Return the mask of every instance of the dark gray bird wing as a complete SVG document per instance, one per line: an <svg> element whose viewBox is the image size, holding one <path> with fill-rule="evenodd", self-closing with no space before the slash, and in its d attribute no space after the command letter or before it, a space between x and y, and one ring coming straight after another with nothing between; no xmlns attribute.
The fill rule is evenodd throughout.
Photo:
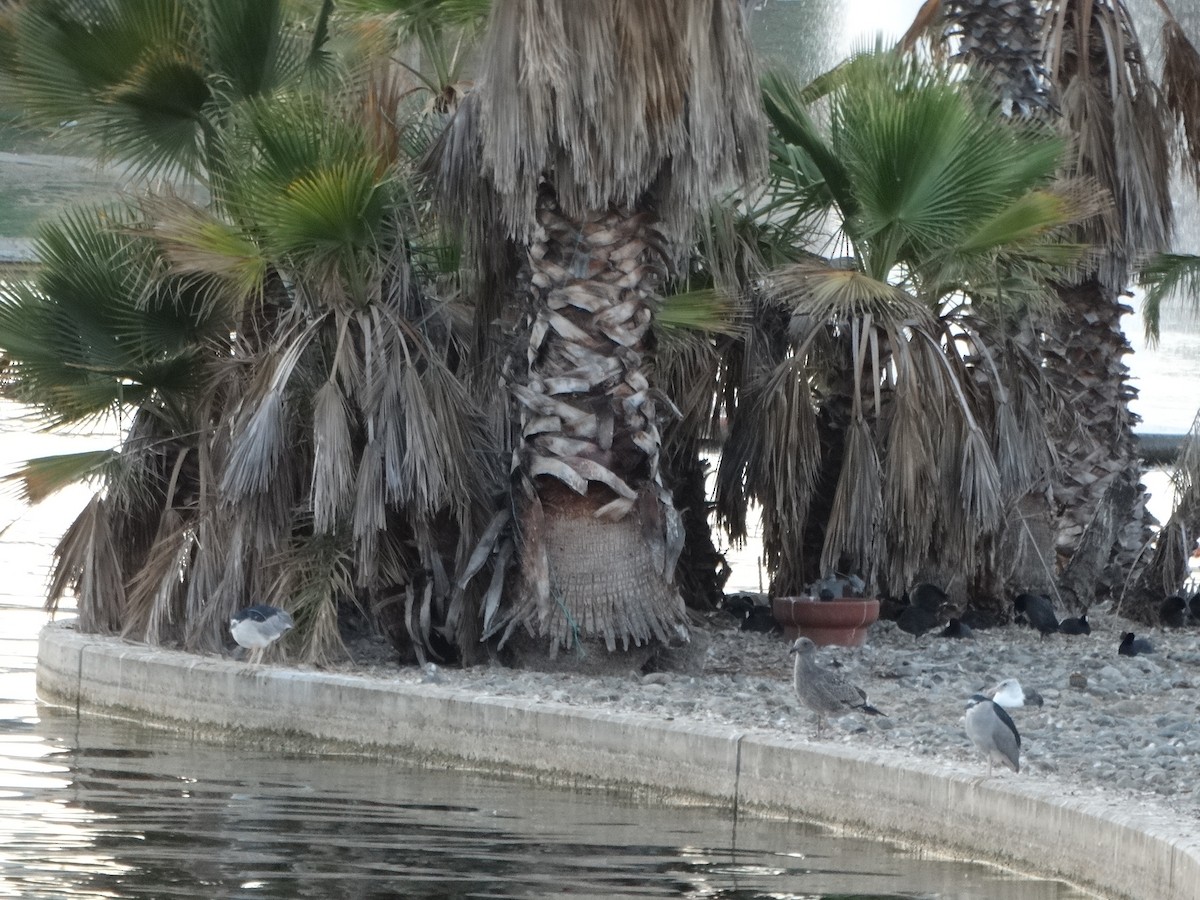
<svg viewBox="0 0 1200 900"><path fill-rule="evenodd" d="M1011 735L1011 743L1014 748L1019 749L1021 744L1021 739L1014 721L1003 707L993 701L988 701L993 703L993 710L1000 721ZM1003 749L1003 746L998 739L996 744Z"/></svg>

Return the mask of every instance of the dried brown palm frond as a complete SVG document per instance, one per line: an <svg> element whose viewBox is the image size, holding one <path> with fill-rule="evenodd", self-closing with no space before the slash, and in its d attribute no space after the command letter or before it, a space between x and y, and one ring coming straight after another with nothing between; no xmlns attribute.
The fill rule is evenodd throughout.
<svg viewBox="0 0 1200 900"><path fill-rule="evenodd" d="M285 400L288 385L305 351L316 334L321 320L317 320L302 331L281 337L277 351L264 354L253 381L241 396L233 423L233 440L222 476L221 489L228 499L235 502L253 494L268 492L275 478L275 471L285 456L290 438Z"/></svg>
<svg viewBox="0 0 1200 900"><path fill-rule="evenodd" d="M1180 592L1189 574L1188 564L1190 556L1200 544L1200 416L1196 417L1182 446L1171 475L1175 496L1175 504L1170 517L1159 531L1148 563L1138 574L1122 599L1122 607L1150 624L1158 624L1153 617L1163 598Z"/></svg>
<svg viewBox="0 0 1200 900"><path fill-rule="evenodd" d="M745 514L750 501L769 504L780 524L777 530L783 534L798 534L806 519L820 462L820 443L809 373L803 358L793 355L746 385L725 443L718 472L718 514L733 540L742 542L747 536ZM781 548L764 547L769 556Z"/></svg>
<svg viewBox="0 0 1200 900"><path fill-rule="evenodd" d="M301 642L300 655L306 661L322 665L344 655L346 651L338 627L338 606L343 603L356 603L353 550L343 535L314 535L310 537L296 537L276 556L267 560L270 570L276 574L267 594L275 604L285 606L296 620L297 639Z"/></svg>
<svg viewBox="0 0 1200 900"><path fill-rule="evenodd" d="M915 327L936 328L935 319L928 306L902 287L875 279L858 270L833 268L818 262L805 262L782 267L773 272L765 287L765 292L778 301L791 306L793 319L791 339L795 343L802 340L797 329L803 330L829 322L844 323L856 318L869 317L883 327L899 327L911 322Z"/></svg>
<svg viewBox="0 0 1200 900"><path fill-rule="evenodd" d="M871 586L876 583L879 554L881 516L883 508L881 488L881 466L875 442L866 420L860 417L851 426L846 435L845 455L826 529L826 536L819 569L824 572L850 571L857 573Z"/></svg>
<svg viewBox="0 0 1200 900"><path fill-rule="evenodd" d="M1164 66L1162 76L1164 98L1179 127L1186 152L1181 155L1182 168L1200 186L1200 55L1177 20L1169 14L1163 28Z"/></svg>
<svg viewBox="0 0 1200 900"><path fill-rule="evenodd" d="M173 509L166 509L153 544L128 584L126 605L123 611L123 636L155 645L176 641L182 634L185 626L185 605L187 569L196 549L195 534L188 519Z"/></svg>
<svg viewBox="0 0 1200 900"><path fill-rule="evenodd" d="M314 399L313 412L313 456L312 498L314 530L328 534L341 526L353 502L354 478L355 472L353 439L351 431L351 412L342 389L334 379L329 379L318 391Z"/></svg>
<svg viewBox="0 0 1200 900"><path fill-rule="evenodd" d="M916 365L897 365L895 401L882 443L885 448L882 464L882 504L881 523L885 541L889 547L918 549L930 546L938 509L938 479L934 436L937 432L937 423L945 418L944 398L919 376ZM922 554L918 552L893 552L885 555L884 583L891 585L911 585L920 567ZM898 355L909 352L905 343L896 346Z"/></svg>
<svg viewBox="0 0 1200 900"><path fill-rule="evenodd" d="M124 573L112 532L111 502L97 493L68 528L56 546L47 599L47 610L54 613L61 599L73 590L79 598L80 629L89 633L111 633L121 630L126 596Z"/></svg>
<svg viewBox="0 0 1200 900"><path fill-rule="evenodd" d="M1169 162L1170 112L1149 72L1129 11L1121 0L1098 0L1086 4L1062 3L1051 6L1047 19L1046 68L1059 89L1063 127L1076 138L1076 156L1073 173L1095 177L1115 199L1116 230L1104 230L1104 220L1094 220L1083 231L1084 239L1105 249L1109 255L1098 268L1103 283L1122 290L1130 261L1145 253L1166 248L1173 220L1169 191L1170 167Z"/></svg>
<svg viewBox="0 0 1200 900"><path fill-rule="evenodd" d="M699 332L683 330L663 330L658 333L658 344L656 352L656 373L662 390L679 412L681 420L695 433L706 434L712 421L716 378L721 364L721 355L714 342Z"/></svg>
<svg viewBox="0 0 1200 900"><path fill-rule="evenodd" d="M527 235L533 226L539 183L549 174L566 213L573 218L613 205L634 207L654 184L658 208L670 232L680 235L688 217L705 207L715 188L749 182L765 162L765 135L757 93L758 83L738 0L703 0L682 4L667 0L614 4L579 4L569 0L548 0L536 6L517 0L497 0L493 9L483 53L483 75L475 93L480 123L481 170L500 198L504 225L511 235ZM452 142L475 158L478 150L456 137Z"/></svg>

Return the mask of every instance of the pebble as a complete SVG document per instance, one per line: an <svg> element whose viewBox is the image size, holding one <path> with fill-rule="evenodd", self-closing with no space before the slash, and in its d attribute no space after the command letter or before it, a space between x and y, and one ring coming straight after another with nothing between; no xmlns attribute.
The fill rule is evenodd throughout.
<svg viewBox="0 0 1200 900"><path fill-rule="evenodd" d="M961 721L967 697L1010 676L1043 695L1045 706L1010 710L1022 737L1022 773L995 776L1049 782L1057 793L1072 794L1084 789L1137 798L1181 817L1200 829L1200 795L1193 783L1200 768L1200 699L1191 685L1200 683L1200 627L1148 633L1159 651L1154 660L1120 658L1115 651L1122 632L1148 630L1094 607L1089 613L1091 636L1038 635L1035 630L1015 625L976 631L973 641L946 640L929 634L916 641L889 621L875 623L863 648L820 648L817 659L828 666L837 661L846 677L866 691L871 702L888 717L845 716L832 721L819 742L811 713L796 702L791 685L791 663L783 636L741 631L721 613L694 638L696 650L691 669L647 674L631 684L627 676L588 677L506 669L495 664L467 669L439 668L441 683L479 694L510 697L548 697L572 707L640 713L825 743L859 747L924 760L931 757L986 774L963 731ZM420 669L371 666L371 675L418 682Z"/></svg>

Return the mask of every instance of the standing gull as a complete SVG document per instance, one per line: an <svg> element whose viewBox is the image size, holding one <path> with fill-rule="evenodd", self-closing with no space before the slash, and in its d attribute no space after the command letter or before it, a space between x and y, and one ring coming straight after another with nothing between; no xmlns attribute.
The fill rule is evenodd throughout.
<svg viewBox="0 0 1200 900"><path fill-rule="evenodd" d="M1015 724L1004 708L981 694L975 694L968 701L965 716L965 729L968 736L977 749L986 756L989 764L989 778L993 773L994 765L998 763L1019 774L1019 753L1021 740Z"/></svg>
<svg viewBox="0 0 1200 900"><path fill-rule="evenodd" d="M818 736L822 732L827 714L856 710L872 715L886 715L867 703L867 694L839 673L821 667L815 659L815 644L809 638L800 637L792 645L788 653L795 655L794 670L794 689L799 700L817 715Z"/></svg>

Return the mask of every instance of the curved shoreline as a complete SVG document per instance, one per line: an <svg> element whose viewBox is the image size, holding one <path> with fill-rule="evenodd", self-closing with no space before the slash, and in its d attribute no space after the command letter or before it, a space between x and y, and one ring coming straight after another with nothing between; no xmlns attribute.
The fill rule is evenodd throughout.
<svg viewBox="0 0 1200 900"><path fill-rule="evenodd" d="M1110 801L1057 796L1044 784L1007 779L979 780L978 770L870 749L832 747L748 731L639 714L584 710L550 702L488 696L438 684L405 684L366 676L247 666L232 661L128 644L116 638L77 634L68 623L46 625L39 637L37 680L39 698L83 712L124 717L177 730L199 739L233 741L301 752L338 752L407 760L423 765L503 772L570 786L604 786L673 802L718 805L743 814L817 820L861 833L905 840L1073 882L1107 896L1164 900L1200 900L1200 834L1181 835L1179 822Z"/></svg>

